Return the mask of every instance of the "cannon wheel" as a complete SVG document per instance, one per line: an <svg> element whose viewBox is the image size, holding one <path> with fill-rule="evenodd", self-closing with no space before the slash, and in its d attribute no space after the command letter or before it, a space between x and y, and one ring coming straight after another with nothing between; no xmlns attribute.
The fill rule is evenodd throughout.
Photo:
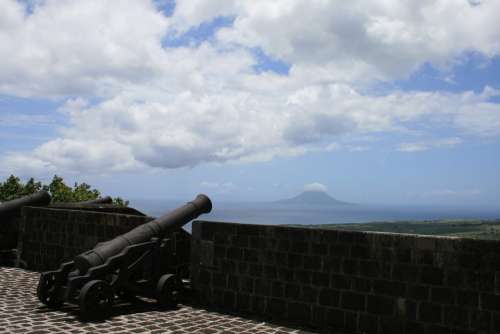
<svg viewBox="0 0 500 334"><path fill-rule="evenodd" d="M40 276L39 282L37 288L37 296L40 302L47 306L51 308L58 308L62 306L64 302L58 299L56 288L56 278L54 274L49 273L45 273Z"/></svg>
<svg viewBox="0 0 500 334"><path fill-rule="evenodd" d="M161 276L157 284L156 293L157 291L157 299L158 303L161 308L172 308L176 307L179 301L182 287L182 283L176 275L172 274L166 274Z"/></svg>
<svg viewBox="0 0 500 334"><path fill-rule="evenodd" d="M99 280L93 280L86 283L81 290L79 298L80 309L82 313L82 317L90 319L100 317L104 317L110 313L114 298L113 288L105 281Z"/></svg>

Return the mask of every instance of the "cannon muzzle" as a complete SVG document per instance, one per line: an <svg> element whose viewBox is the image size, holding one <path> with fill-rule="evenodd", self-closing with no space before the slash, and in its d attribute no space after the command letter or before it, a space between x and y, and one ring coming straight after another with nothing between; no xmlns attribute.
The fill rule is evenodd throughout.
<svg viewBox="0 0 500 334"><path fill-rule="evenodd" d="M106 197L99 198L92 200L83 201L77 202L73 202L78 205L95 204L112 204L113 200L110 196L106 196Z"/></svg>
<svg viewBox="0 0 500 334"><path fill-rule="evenodd" d="M130 231L107 242L97 245L93 250L80 254L74 260L75 266L78 270L80 275L85 274L89 268L98 266L103 264L111 257L118 254L127 247L146 242L154 238L162 238L167 233L180 228L203 213L209 213L212 208L212 204L210 200L206 195L200 194L192 201L150 222L137 227Z"/></svg>
<svg viewBox="0 0 500 334"><path fill-rule="evenodd" d="M40 191L30 195L26 196L13 200L5 202L0 204L0 217L4 217L10 215L15 214L19 212L23 206L45 206L49 204L51 200L51 197L47 191Z"/></svg>

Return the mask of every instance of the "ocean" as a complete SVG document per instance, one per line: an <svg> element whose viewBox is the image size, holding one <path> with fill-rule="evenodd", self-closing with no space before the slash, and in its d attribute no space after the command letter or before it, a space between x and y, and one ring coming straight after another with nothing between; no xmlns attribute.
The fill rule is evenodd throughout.
<svg viewBox="0 0 500 334"><path fill-rule="evenodd" d="M427 220L457 219L480 220L500 219L500 208L482 207L469 208L454 206L401 206L353 205L333 207L329 206L314 205L294 206L271 203L244 203L216 202L211 213L200 216L200 220L257 224L279 225L284 224L345 224L356 223ZM185 203L181 201L164 201L139 199L129 201L131 206L153 217L157 217ZM185 229L191 230L188 224Z"/></svg>

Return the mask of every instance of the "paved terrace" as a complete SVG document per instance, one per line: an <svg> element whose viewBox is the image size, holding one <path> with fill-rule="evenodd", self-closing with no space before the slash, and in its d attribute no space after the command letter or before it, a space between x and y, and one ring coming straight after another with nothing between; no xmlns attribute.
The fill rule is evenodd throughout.
<svg viewBox="0 0 500 334"><path fill-rule="evenodd" d="M73 306L68 306L58 311L54 311L42 306L36 298L36 287L38 283L39 273L15 268L0 268L0 333L129 333L222 333L226 334L235 333L251 333L284 334L289 333L314 334L299 329L270 324L266 322L239 317L182 305L178 310L164 311L159 311L149 303L130 305L117 305L111 318L100 322L81 322L78 317L78 309Z"/></svg>

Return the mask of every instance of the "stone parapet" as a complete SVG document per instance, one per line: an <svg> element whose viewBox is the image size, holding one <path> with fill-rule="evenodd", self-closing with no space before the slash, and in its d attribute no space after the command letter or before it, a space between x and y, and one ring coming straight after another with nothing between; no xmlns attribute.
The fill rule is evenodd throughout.
<svg viewBox="0 0 500 334"><path fill-rule="evenodd" d="M20 224L19 240L17 245L21 263L30 270L44 271L57 269L62 262L69 261L79 254L91 249L99 242L107 241L153 219L143 215L134 215L95 211L45 207L23 207L22 212L22 218ZM190 244L190 235L183 230L166 236L173 239L173 254L172 265L178 266L185 265L189 262Z"/></svg>
<svg viewBox="0 0 500 334"><path fill-rule="evenodd" d="M252 313L278 320L285 320L323 330L342 330L360 333L386 334L435 333L500 333L500 242L496 241L383 233L371 233L273 226L207 222L200 221L193 224L192 273L195 295L200 303L238 312Z"/></svg>

